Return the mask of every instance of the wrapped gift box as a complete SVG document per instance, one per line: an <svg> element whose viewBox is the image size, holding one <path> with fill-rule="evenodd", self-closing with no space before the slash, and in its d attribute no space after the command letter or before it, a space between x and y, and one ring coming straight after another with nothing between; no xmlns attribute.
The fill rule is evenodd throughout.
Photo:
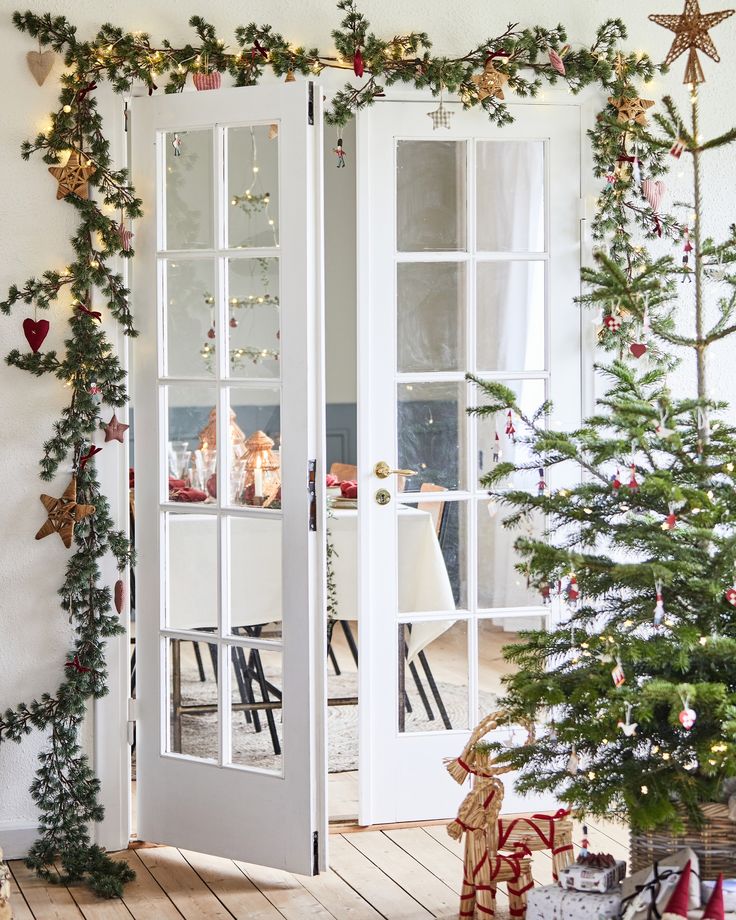
<svg viewBox="0 0 736 920"><path fill-rule="evenodd" d="M694 910L701 906L700 892L699 863L697 855L690 848L683 848L674 854L663 858L650 867L632 875L623 882L622 920L646 920L650 915L649 908L654 905L661 914L674 889L684 867L689 859L691 866L689 907Z"/></svg>
<svg viewBox="0 0 736 920"><path fill-rule="evenodd" d="M613 861L613 865L605 867L598 867L578 863L574 863L559 871L559 884L566 889L571 889L583 892L593 892L604 893L612 889L622 881L626 873L626 862L620 861Z"/></svg>
<svg viewBox="0 0 736 920"><path fill-rule="evenodd" d="M723 879L723 895L725 912L736 912L736 879ZM701 884L701 897L703 905L707 903L713 891L715 884L715 880L704 880Z"/></svg>
<svg viewBox="0 0 736 920"><path fill-rule="evenodd" d="M563 889L557 884L533 888L529 891L526 920L613 920L619 916L622 895L620 885L606 893L585 892Z"/></svg>

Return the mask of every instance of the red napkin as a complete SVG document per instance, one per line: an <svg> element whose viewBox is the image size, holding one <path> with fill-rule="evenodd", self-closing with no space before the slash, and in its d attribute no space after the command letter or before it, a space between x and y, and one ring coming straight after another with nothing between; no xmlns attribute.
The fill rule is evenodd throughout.
<svg viewBox="0 0 736 920"><path fill-rule="evenodd" d="M328 473L326 476L326 487L330 488L334 487L338 485L340 481L338 477L332 474Z"/></svg>
<svg viewBox="0 0 736 920"><path fill-rule="evenodd" d="M169 499L173 501L188 502L202 502L206 500L207 494L200 490L192 488L187 488L183 480L169 477Z"/></svg>
<svg viewBox="0 0 736 920"><path fill-rule="evenodd" d="M358 495L358 485L356 481L347 480L340 483L341 494L344 498L353 499L357 499Z"/></svg>

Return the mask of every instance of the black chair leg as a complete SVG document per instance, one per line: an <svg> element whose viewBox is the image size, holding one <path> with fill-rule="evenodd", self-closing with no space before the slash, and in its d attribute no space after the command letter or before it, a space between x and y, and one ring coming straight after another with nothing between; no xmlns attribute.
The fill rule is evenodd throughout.
<svg viewBox="0 0 736 920"><path fill-rule="evenodd" d="M341 670L338 663L331 643L329 643L327 649L327 654L335 672L335 676L341 676Z"/></svg>
<svg viewBox="0 0 736 920"><path fill-rule="evenodd" d="M434 721L435 717L419 674L415 664L411 661L409 668L413 678L422 703L425 709L428 721Z"/></svg>
<svg viewBox="0 0 736 920"><path fill-rule="evenodd" d="M242 703L248 703L253 702L252 698L252 694L249 694L249 688L238 653L243 651L236 647L232 647L231 652L232 664L238 687L240 698ZM257 711L253 710L252 712L246 709L244 714L247 725L254 721L254 716L257 717ZM260 732L260 723L255 729Z"/></svg>
<svg viewBox="0 0 736 920"><path fill-rule="evenodd" d="M356 666L358 666L358 649L349 622L345 620L341 620L340 623Z"/></svg>
<svg viewBox="0 0 736 920"><path fill-rule="evenodd" d="M270 703L269 694L269 687L273 686L266 680L263 668L259 650L254 649L251 656L254 662L257 679L260 686L263 702ZM270 708L265 710L265 713L275 755L281 755L281 747L274 716L274 711ZM281 692L277 691L278 697L281 698Z"/></svg>
<svg viewBox="0 0 736 920"><path fill-rule="evenodd" d="M433 696L443 722L445 729L450 730L453 728L450 720L427 658L424 651L420 651L417 656L421 664L430 687Z"/></svg>
<svg viewBox="0 0 736 920"><path fill-rule="evenodd" d="M234 649L238 661L237 668L240 674L242 681L242 685L241 698L243 702L251 703L255 703L255 696L252 685L253 675L248 666L244 651L240 646ZM260 732L262 728L260 716L257 708L251 711L246 710L246 722L250 723L252 720L255 732Z"/></svg>
<svg viewBox="0 0 736 920"><path fill-rule="evenodd" d="M198 670L200 682L206 682L206 677L204 669L203 661L201 653L198 642L193 642L194 653Z"/></svg>

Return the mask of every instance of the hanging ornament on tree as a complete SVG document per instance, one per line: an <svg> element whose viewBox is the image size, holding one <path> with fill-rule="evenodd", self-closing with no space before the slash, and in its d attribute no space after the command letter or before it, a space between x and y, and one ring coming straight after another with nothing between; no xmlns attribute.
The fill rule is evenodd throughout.
<svg viewBox="0 0 736 920"><path fill-rule="evenodd" d="M638 724L638 723L631 721L631 714L634 706L629 702L625 702L625 721L619 721L616 726L621 729L623 733L626 737L631 737L635 734Z"/></svg>
<svg viewBox="0 0 736 920"><path fill-rule="evenodd" d="M344 149L342 137L337 137L336 147L332 148L337 158L337 168L346 168L346 163L345 161L346 153Z"/></svg>
<svg viewBox="0 0 736 920"><path fill-rule="evenodd" d="M117 234L120 244L121 250L124 252L130 252L131 250L133 236L133 232L125 226L123 217L122 216L117 228Z"/></svg>
<svg viewBox="0 0 736 920"><path fill-rule="evenodd" d="M36 82L40 86L42 86L53 67L56 57L55 53L51 50L41 51L40 42L38 51L34 50L27 53L26 58L28 67Z"/></svg>
<svg viewBox="0 0 736 920"><path fill-rule="evenodd" d="M43 494L39 497L47 512L48 519L35 535L35 539L39 540L54 533L58 533L65 547L70 548L76 523L91 515L95 512L95 505L78 504L76 500L77 494L77 478L73 476L62 497L58 498Z"/></svg>
<svg viewBox="0 0 736 920"><path fill-rule="evenodd" d="M122 614L125 603L125 583L120 579L116 581L114 588L114 603L116 611L118 615Z"/></svg>
<svg viewBox="0 0 736 920"><path fill-rule="evenodd" d="M96 381L91 381L89 389L89 394L92 398L95 404L99 406L102 401L102 390L99 386Z"/></svg>
<svg viewBox="0 0 736 920"><path fill-rule="evenodd" d="M670 503L669 506L669 512L662 524L662 530L666 531L670 531L675 529L677 525L677 518L674 504Z"/></svg>
<svg viewBox="0 0 736 920"><path fill-rule="evenodd" d="M180 157L181 155L182 141L181 134L177 133L174 133L171 143L173 150L173 157Z"/></svg>
<svg viewBox="0 0 736 920"><path fill-rule="evenodd" d="M603 323L608 330L612 332L617 332L622 327L622 319L620 314L612 312L604 316Z"/></svg>
<svg viewBox="0 0 736 920"><path fill-rule="evenodd" d="M364 74L364 63L360 47L356 47L353 58L353 70L356 77L362 78Z"/></svg>
<svg viewBox="0 0 736 920"><path fill-rule="evenodd" d="M736 607L736 585L735 585L725 591L724 597L727 602L732 606Z"/></svg>
<svg viewBox="0 0 736 920"><path fill-rule="evenodd" d="M108 423L103 426L105 431L105 442L116 440L123 444L124 441L124 433L128 430L129 426L118 421L115 412Z"/></svg>
<svg viewBox="0 0 736 920"><path fill-rule="evenodd" d="M566 769L569 774L575 777L579 771L579 757L575 748L573 747L567 762Z"/></svg>
<svg viewBox="0 0 736 920"><path fill-rule="evenodd" d="M487 59L482 73L474 75L470 80L476 85L478 98L481 101L487 98L496 98L500 100L504 99L503 87L509 81L509 76L495 68L493 59L500 55L491 55Z"/></svg>
<svg viewBox="0 0 736 920"><path fill-rule="evenodd" d="M630 478L628 483L628 487L630 491L635 492L639 490L639 484L636 477L636 465L633 461L630 465Z"/></svg>
<svg viewBox="0 0 736 920"><path fill-rule="evenodd" d="M683 83L693 85L704 82L705 78L697 52L701 50L717 63L721 60L708 31L734 14L733 9L703 14L700 10L698 0L685 0L685 7L682 14L653 14L649 16L650 20L675 33L675 38L664 62L667 67L687 51L688 57Z"/></svg>
<svg viewBox="0 0 736 920"><path fill-rule="evenodd" d="M565 45L560 51L559 53L554 49L550 47L548 54L548 58L552 66L561 76L565 76L566 70L563 58L568 53L570 49L569 45Z"/></svg>
<svg viewBox="0 0 736 920"><path fill-rule="evenodd" d="M445 108L442 97L441 96L438 108L426 114L431 118L433 131L441 127L448 129L450 128L450 119L454 116L454 112Z"/></svg>
<svg viewBox="0 0 736 920"><path fill-rule="evenodd" d="M684 231L684 240L682 261L683 271L681 279L682 284L686 280L690 283L692 283L692 269L689 264L689 257L693 249L689 234L689 228L686 227Z"/></svg>
<svg viewBox="0 0 736 920"><path fill-rule="evenodd" d="M584 858L588 856L590 843L588 837L588 827L584 824L582 827L582 831L583 837L581 843L580 850L577 858Z"/></svg>
<svg viewBox="0 0 736 920"><path fill-rule="evenodd" d="M500 437L497 428L496 428L494 432L494 442L492 454L492 463L497 463L501 461L502 455L502 450Z"/></svg>
<svg viewBox="0 0 736 920"><path fill-rule="evenodd" d="M539 480L537 486L538 494L541 495L547 494L547 487L545 479L544 468L540 467L538 470Z"/></svg>
<svg viewBox="0 0 736 920"><path fill-rule="evenodd" d="M615 687L619 687L623 685L626 679L621 660L617 656L616 662L611 672L612 679Z"/></svg>
<svg viewBox="0 0 736 920"><path fill-rule="evenodd" d="M694 726L697 716L696 711L690 707L689 699L687 696L681 697L682 701L683 707L678 716L680 722L682 726L686 731L690 731Z"/></svg>
<svg viewBox="0 0 736 920"><path fill-rule="evenodd" d="M50 329L50 325L49 321L44 319L39 321L30 318L26 318L23 322L22 326L25 337L34 354L38 352L46 337Z"/></svg>
<svg viewBox="0 0 736 920"><path fill-rule="evenodd" d="M643 126L647 126L647 120L645 114L647 110L655 104L653 100L649 100L637 97L632 98L620 97L622 98L608 97L608 101L617 111L617 119L619 123L634 123Z"/></svg>
<svg viewBox="0 0 736 920"><path fill-rule="evenodd" d="M622 486L622 483L620 479L620 468L617 468L616 472L613 478L611 483L613 491L618 494Z"/></svg>
<svg viewBox="0 0 736 920"><path fill-rule="evenodd" d="M642 192L647 201L654 212L658 212L663 198L666 191L666 185L662 180L644 179L641 184Z"/></svg>
<svg viewBox="0 0 736 920"><path fill-rule="evenodd" d="M77 151L72 150L65 165L61 166L52 166L47 169L58 182L57 201L73 194L82 199L88 200L89 196L89 178L96 173L96 168Z"/></svg>
<svg viewBox="0 0 736 920"><path fill-rule="evenodd" d="M515 440L515 436L516 430L514 426L512 410L510 408L507 413L507 418L506 422L505 431L506 436L512 439L512 441Z"/></svg>
<svg viewBox="0 0 736 920"><path fill-rule="evenodd" d="M215 70L210 72L194 72L192 75L192 80L197 91L206 91L219 89L221 86L221 75L219 71Z"/></svg>
<svg viewBox="0 0 736 920"><path fill-rule="evenodd" d="M665 619L665 611L663 602L662 583L659 579L655 581L656 602L653 614L653 620L655 627L659 627Z"/></svg>
<svg viewBox="0 0 736 920"><path fill-rule="evenodd" d="M636 358L640 358L647 352L648 348L645 342L635 342L630 344L629 349L630 353Z"/></svg>
<svg viewBox="0 0 736 920"><path fill-rule="evenodd" d="M565 591L566 599L569 604L574 605L578 602L580 595L577 579L575 574L571 574L568 581Z"/></svg>
<svg viewBox="0 0 736 920"><path fill-rule="evenodd" d="M679 160L687 145L687 141L679 137L672 145L669 152L674 158Z"/></svg>
<svg viewBox="0 0 736 920"><path fill-rule="evenodd" d="M540 586L540 593L542 600L543 605L547 605L551 603L551 586L547 583L545 583Z"/></svg>

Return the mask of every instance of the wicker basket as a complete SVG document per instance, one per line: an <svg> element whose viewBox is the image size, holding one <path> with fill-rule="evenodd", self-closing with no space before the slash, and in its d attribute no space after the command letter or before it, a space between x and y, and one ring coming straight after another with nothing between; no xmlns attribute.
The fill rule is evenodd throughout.
<svg viewBox="0 0 736 920"><path fill-rule="evenodd" d="M709 803L701 807L706 821L699 828L684 818L684 831L680 834L675 834L663 829L648 831L630 831L630 864L632 873L649 867L656 861L684 847L690 847L698 856L700 863L700 876L702 880L713 880L722 872L726 878L736 878L736 824L729 817L728 808L725 804Z"/></svg>

